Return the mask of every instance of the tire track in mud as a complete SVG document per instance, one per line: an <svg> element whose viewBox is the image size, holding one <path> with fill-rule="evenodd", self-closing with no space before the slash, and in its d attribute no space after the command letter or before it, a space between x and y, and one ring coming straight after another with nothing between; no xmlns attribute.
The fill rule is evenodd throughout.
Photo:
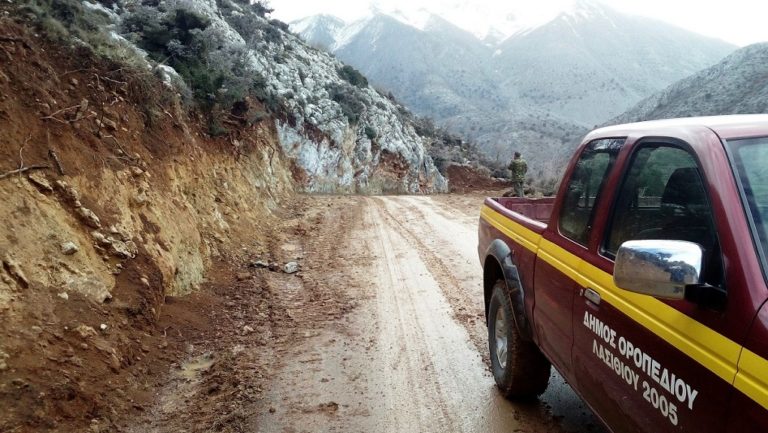
<svg viewBox="0 0 768 433"><path fill-rule="evenodd" d="M425 399L419 394L436 390L436 401L441 411L447 411L449 423L446 430L431 422L426 422L420 428L399 424L400 429L386 431L431 432L441 431L474 432L480 431L501 432L513 430L521 426L517 410L497 393L491 376L466 327L457 321L452 304L444 294L434 268L425 261L411 239L393 217L380 198L366 198L370 215L376 227L375 236L379 241L375 244L381 251L379 267L394 271L396 285L379 276L377 298L385 306L395 300L402 315L394 319L405 332L406 339L397 331L381 329L380 336L385 342L392 338L405 344L412 368L411 377L417 376L418 380L409 384L401 379L394 379L407 387L408 394L400 393L399 398L407 395L408 407ZM434 418L435 407L428 407L422 413ZM387 321L386 307L379 318L385 325ZM412 360L426 359L428 363L426 367ZM386 357L387 344L381 344L381 353Z"/></svg>
<svg viewBox="0 0 768 433"><path fill-rule="evenodd" d="M400 198L389 197L385 198L378 197L373 199L376 205L386 217L388 223L408 240L428 267L434 278L438 281L441 291L451 305L453 319L466 329L475 348L482 357L485 364L489 363L483 301L482 289L467 290L467 286L456 277L455 270L451 264L445 262L426 242L422 240L424 235L436 235L440 232L431 226L426 230L418 231L410 227L403 222L403 216L416 213L420 221L429 221L430 217L419 206L405 206L397 202ZM482 279L478 262L477 279L479 285ZM389 209L390 205L397 208L398 217ZM409 200L425 200L422 198L407 197L402 199Z"/></svg>
<svg viewBox="0 0 768 433"><path fill-rule="evenodd" d="M376 204L381 207L391 227L407 239L438 283L441 291L451 306L451 317L465 328L473 345L487 366L489 361L483 301L482 278L482 269L476 254L476 222L460 217L448 218L454 206L437 201L430 197L399 196L375 198ZM548 390L541 398L544 407L535 408L515 405L515 410L520 410L521 421L530 426L547 426L544 431L568 431L595 430L597 421L583 402L557 373L553 373ZM540 413L541 408L551 413L545 414ZM505 414L495 414L501 418Z"/></svg>
<svg viewBox="0 0 768 433"><path fill-rule="evenodd" d="M405 360L407 380L403 383L392 383L396 389L401 385L416 386L419 392L411 392L411 404L416 403L418 407L425 407L421 401L425 396L431 401L429 406L438 410L437 424L425 419L417 410L415 423L397 419L394 426L397 431L404 431L415 426L417 431L429 431L431 427L446 431L457 424L444 402L449 401L434 381L425 381L424 377L437 377L436 367L426 352L409 350L423 345L427 334L418 320L414 320L413 311L406 313L404 303L411 306L415 305L412 292L407 285L407 281L398 266L392 266L399 261L394 253L396 248L389 231L382 226L383 217L374 217L369 213L381 211L379 207L370 206L366 219L371 222L376 234L377 245L383 256L383 266L388 280L383 285L390 290L379 290L377 294L377 308L380 318L391 317L392 306L396 311L396 317L394 321L395 332L380 332L382 348L399 346L394 352L385 352L384 356L396 358L386 361L393 371ZM388 394L388 408L394 408L398 403L391 401L391 397L398 398L405 394L396 390L394 395ZM412 327L408 330L405 325L410 322ZM400 299L404 294L409 299ZM397 337L405 337L405 341ZM381 268L382 261L378 261ZM379 277L383 274L378 272Z"/></svg>
<svg viewBox="0 0 768 433"><path fill-rule="evenodd" d="M561 428L558 417L544 404L522 405L511 403L501 397L488 370L480 268L475 249L475 223L462 216L449 220L454 205L426 197L358 197L333 212L355 212L353 225L335 224L334 217L323 220L328 226L307 239L307 253L314 266L304 269L307 286L348 299L355 307L329 321L312 320L311 336L297 340L293 348L280 352L279 368L265 396L265 401L250 430L266 433L363 431L374 433L405 432L546 432L583 431L583 428Z"/></svg>
<svg viewBox="0 0 768 433"><path fill-rule="evenodd" d="M293 351L286 352L280 370L266 399L275 411L258 415L259 430L266 433L296 431L436 432L505 431L507 426L516 425L511 409L500 411L504 416L491 416L496 407L509 404L499 400L485 366L470 341L465 329L453 320L449 303L442 294L438 284L408 240L390 224L371 198L360 198L360 213L355 227L324 234L322 242L335 244L344 254L331 268L335 273L307 271L306 278L316 279L320 286L345 287L344 280L362 274L362 280L354 281L344 292L361 303L335 326L316 330L317 336L305 341ZM497 428L487 428L489 423L498 424ZM329 259L317 258L320 264Z"/></svg>
<svg viewBox="0 0 768 433"><path fill-rule="evenodd" d="M396 198L400 200L416 204L429 204L430 209L447 220L452 221L460 220L460 223L470 229L473 234L476 232L477 224L479 217L482 200L478 200L476 211L472 211L459 203L446 202L442 201L438 202L441 197L425 196L426 197L406 196Z"/></svg>

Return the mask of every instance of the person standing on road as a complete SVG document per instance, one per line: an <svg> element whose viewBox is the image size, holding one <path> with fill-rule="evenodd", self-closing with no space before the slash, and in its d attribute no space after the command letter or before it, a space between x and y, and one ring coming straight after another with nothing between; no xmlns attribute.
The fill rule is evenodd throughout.
<svg viewBox="0 0 768 433"><path fill-rule="evenodd" d="M518 197L524 197L524 189L525 175L527 172L527 164L519 152L515 152L513 158L510 162L508 168L511 172L511 174L513 189Z"/></svg>

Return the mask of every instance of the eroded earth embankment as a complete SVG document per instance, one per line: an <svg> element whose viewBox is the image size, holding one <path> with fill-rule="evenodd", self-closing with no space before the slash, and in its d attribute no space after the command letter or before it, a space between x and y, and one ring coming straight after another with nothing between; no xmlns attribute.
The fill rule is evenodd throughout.
<svg viewBox="0 0 768 433"><path fill-rule="evenodd" d="M51 428L72 432L92 423L109 430L110 420L142 408L152 397L153 374L165 373L174 350L166 339L175 327L163 328L163 320L174 319L169 299L198 290L211 266L245 254L266 254L278 204L293 194L291 165L280 152L273 123L265 121L252 126L231 123L228 134L214 139L203 133L206 119L184 112L152 73L136 72L97 58L87 49L50 44L29 29L2 18L0 46L0 279L0 431L39 431Z"/></svg>

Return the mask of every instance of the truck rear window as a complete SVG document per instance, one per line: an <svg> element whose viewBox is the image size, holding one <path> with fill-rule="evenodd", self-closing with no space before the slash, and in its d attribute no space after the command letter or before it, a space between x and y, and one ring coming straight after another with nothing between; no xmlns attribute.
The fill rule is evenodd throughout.
<svg viewBox="0 0 768 433"><path fill-rule="evenodd" d="M730 140L726 143L742 195L742 201L750 221L754 239L763 263L764 273L766 269L765 263L768 256L768 205L768 137Z"/></svg>
<svg viewBox="0 0 768 433"><path fill-rule="evenodd" d="M577 162L567 186L559 220L559 227L561 234L585 246L589 236L595 204L620 150L625 142L625 138L610 138L592 141L585 147Z"/></svg>

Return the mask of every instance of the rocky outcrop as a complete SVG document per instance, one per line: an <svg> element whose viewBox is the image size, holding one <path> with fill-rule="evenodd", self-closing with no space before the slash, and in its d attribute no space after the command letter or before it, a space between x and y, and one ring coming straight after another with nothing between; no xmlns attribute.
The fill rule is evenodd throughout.
<svg viewBox="0 0 768 433"><path fill-rule="evenodd" d="M213 64L233 64L237 74L247 77L257 77L259 98L271 111L279 113L276 122L282 150L295 161L300 186L308 192L375 193L422 193L445 192L448 186L424 148L423 139L417 134L402 108L371 87L362 76L359 82L344 76L345 65L330 55L309 46L288 31L286 26L259 16L246 6L227 0L167 0L152 9L160 16L170 16L178 10L190 11L211 23L202 31L204 39L216 41L218 48L209 52L207 61ZM396 155L407 164L407 169L394 173L381 163L387 153ZM122 17L131 17L135 9L130 1L118 1L115 11Z"/></svg>

